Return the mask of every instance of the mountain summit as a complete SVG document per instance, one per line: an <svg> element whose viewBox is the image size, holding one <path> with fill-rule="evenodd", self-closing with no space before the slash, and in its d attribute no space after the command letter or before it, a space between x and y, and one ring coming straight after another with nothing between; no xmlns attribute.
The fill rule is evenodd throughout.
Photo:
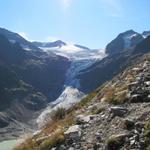
<svg viewBox="0 0 150 150"><path fill-rule="evenodd" d="M110 55L118 53L126 49L127 49L131 48L135 46L144 39L143 35L140 34L132 30L128 30L128 31L121 33L112 41L106 46L106 53Z"/></svg>

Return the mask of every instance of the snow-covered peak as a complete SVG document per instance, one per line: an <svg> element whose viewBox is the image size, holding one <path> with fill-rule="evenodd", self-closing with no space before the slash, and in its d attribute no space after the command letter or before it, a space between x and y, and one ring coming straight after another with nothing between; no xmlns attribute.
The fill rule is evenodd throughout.
<svg viewBox="0 0 150 150"><path fill-rule="evenodd" d="M150 36L150 31L144 31L142 34L144 38L148 38L146 37Z"/></svg>
<svg viewBox="0 0 150 150"><path fill-rule="evenodd" d="M94 49L96 50L86 48L86 46L84 49L84 46L80 46L68 43L67 44L60 47L39 47L39 48L48 53L51 52L53 52L58 55L66 57L71 60L84 60L95 59L93 60L102 59L104 56L105 58L105 51L101 49Z"/></svg>

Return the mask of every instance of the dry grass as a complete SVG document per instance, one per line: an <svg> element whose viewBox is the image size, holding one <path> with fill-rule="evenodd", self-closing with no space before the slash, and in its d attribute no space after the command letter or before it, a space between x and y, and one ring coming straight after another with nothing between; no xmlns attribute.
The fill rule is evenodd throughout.
<svg viewBox="0 0 150 150"><path fill-rule="evenodd" d="M66 115L66 111L65 108L59 108L61 107L57 108L57 110L54 110L51 115L52 120L56 121L59 120L64 119Z"/></svg>
<svg viewBox="0 0 150 150"><path fill-rule="evenodd" d="M32 137L33 138L28 138L25 142L21 144L12 150L47 150L55 146L60 144L65 141L65 138L64 133L67 129L70 126L75 123L74 121L74 117L71 112L70 114L66 115L64 119L58 120L53 121L45 125L45 126L41 133L37 135Z"/></svg>
<svg viewBox="0 0 150 150"><path fill-rule="evenodd" d="M100 92L99 96L98 94L98 99L101 100L102 100L109 103L116 104L120 104L126 102L127 98L127 94L128 88L127 84L115 85L115 86L111 84L110 83L108 87L108 84L107 86L103 88L102 92Z"/></svg>

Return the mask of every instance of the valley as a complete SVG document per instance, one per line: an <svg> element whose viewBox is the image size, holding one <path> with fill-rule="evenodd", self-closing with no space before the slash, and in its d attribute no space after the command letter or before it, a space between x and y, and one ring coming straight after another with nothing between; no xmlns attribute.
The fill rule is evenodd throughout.
<svg viewBox="0 0 150 150"><path fill-rule="evenodd" d="M75 118L81 110L77 106L77 114L74 111L74 107L88 99L88 107L93 107L97 100L97 93L100 97L101 92L107 95L107 91L95 90L102 85L108 84L117 75L121 73L127 68L131 66L138 60L148 53L150 48L149 41L150 39L148 31L141 34L131 30L121 33L107 45L105 49L91 49L80 45L67 43L60 40L53 42L46 43L38 42L31 42L26 40L16 33L0 28L0 78L0 90L1 94L0 99L2 105L0 107L0 122L1 146L6 145L7 140L21 138L21 136L30 134L32 139L32 134L38 138L42 137L44 142L45 139L42 134L45 125L53 123L53 114L60 110L71 117L71 122L73 121L68 110L76 114ZM8 142L8 148L11 144L15 145L17 141L13 140ZM85 107L83 104L83 109L81 114L87 113ZM107 109L114 106L108 104L104 105ZM97 106L103 105L100 101ZM120 81L118 76L116 83ZM107 110L106 112L106 117L109 113ZM103 116L99 116L100 121ZM84 142L78 145L86 144ZM90 132L97 132L88 130ZM141 107L147 107L142 105ZM89 95L91 92L92 96ZM113 83L110 84L111 87ZM109 87L107 87L108 91Z"/></svg>

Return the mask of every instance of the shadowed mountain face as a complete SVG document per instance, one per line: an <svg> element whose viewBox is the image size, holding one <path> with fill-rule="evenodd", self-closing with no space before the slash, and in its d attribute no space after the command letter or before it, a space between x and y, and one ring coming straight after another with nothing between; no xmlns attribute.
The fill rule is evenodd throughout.
<svg viewBox="0 0 150 150"><path fill-rule="evenodd" d="M132 31L128 31L124 33L119 35L118 37L109 44L107 45L106 50L109 54L107 57L98 62L97 62L88 68L84 70L83 69L77 77L79 80L80 78L81 88L80 90L87 93L95 89L100 85L109 80L128 66L131 62L132 61L138 57L146 53L150 52L150 37L146 37L148 38L142 40L142 37L140 40L134 41L134 43L138 43L136 45L130 44L132 45L125 49L124 50L123 43L123 38L119 38L123 35L127 33L135 33ZM118 49L115 49L116 46ZM141 35L136 35L139 36Z"/></svg>
<svg viewBox="0 0 150 150"><path fill-rule="evenodd" d="M31 85L37 90L41 92L46 95L49 99L49 100L53 100L53 98L52 97L58 94L61 90L63 83L65 79L65 75L67 68L69 65L69 63L67 59L63 57L55 55L56 54L50 55L46 54L48 53L40 52L31 52L23 50L18 43L12 44L3 36L0 36L0 59L2 63L7 65L7 67L11 69L15 72L18 77L18 78ZM56 94L55 95L56 90L58 93Z"/></svg>
<svg viewBox="0 0 150 150"><path fill-rule="evenodd" d="M11 128L19 129L21 125L19 124L23 123L27 124L36 116L35 113L45 107L47 103L56 99L61 93L64 83L65 79L65 75L70 63L66 58L52 54L48 54L44 52L27 51L23 49L18 43L12 43L4 36L0 34L0 105L0 127L2 128L2 132L6 132L3 128L8 126Z"/></svg>
<svg viewBox="0 0 150 150"><path fill-rule="evenodd" d="M124 50L135 46L144 39L143 35L140 34L132 30L131 30L121 33L112 41L106 46L106 53L110 55L120 52Z"/></svg>

